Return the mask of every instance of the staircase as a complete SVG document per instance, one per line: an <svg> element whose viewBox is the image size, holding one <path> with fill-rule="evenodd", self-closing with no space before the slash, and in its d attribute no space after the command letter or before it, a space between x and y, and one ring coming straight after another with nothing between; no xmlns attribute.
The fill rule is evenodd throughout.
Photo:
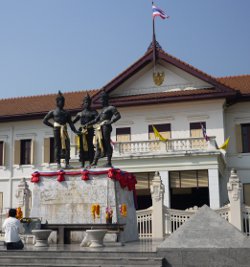
<svg viewBox="0 0 250 267"><path fill-rule="evenodd" d="M41 267L81 267L79 266L86 267L135 267L141 266L148 267L163 267L163 258L157 256L156 252L134 252L114 251L97 251L86 250L82 251L72 251L68 250L54 251L52 250L48 251L40 249L41 250L28 250L14 251L0 250L0 266L8 267L12 266L16 266L20 267L24 266Z"/></svg>

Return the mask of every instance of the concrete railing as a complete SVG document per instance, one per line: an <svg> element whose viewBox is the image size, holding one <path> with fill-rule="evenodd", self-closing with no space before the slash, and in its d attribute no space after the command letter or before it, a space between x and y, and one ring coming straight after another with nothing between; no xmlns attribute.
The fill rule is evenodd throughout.
<svg viewBox="0 0 250 267"><path fill-rule="evenodd" d="M207 143L204 138L190 138L174 139L170 139L164 142L157 140L134 141L124 142L118 142L114 144L114 155L117 156L129 155L144 154L156 154L171 153L187 151L208 150L217 150L217 145L214 137L210 137L210 139Z"/></svg>
<svg viewBox="0 0 250 267"><path fill-rule="evenodd" d="M152 207L149 208L144 210L140 210L136 212L137 216L137 221L139 237L141 239L151 239L152 237Z"/></svg>
<svg viewBox="0 0 250 267"><path fill-rule="evenodd" d="M146 210L137 211L137 218L140 236L140 238L144 238L144 234L148 238L156 238L163 237L174 232L194 214L198 209L198 207L191 208L186 210L181 210L171 209L164 206L162 201L164 191L159 174L156 174L152 182L151 190L152 200L152 206ZM250 207L246 206L242 203L241 194L242 186L239 178L234 170L232 170L227 187L229 200L229 204L222 207L214 210L218 214L241 231L245 233L249 236L250 234ZM165 230L162 233L161 229ZM147 227L150 225L153 227Z"/></svg>
<svg viewBox="0 0 250 267"><path fill-rule="evenodd" d="M242 213L243 217L242 215L243 219L243 231L247 234L245 235L250 236L250 207L246 206L244 206L243 209Z"/></svg>

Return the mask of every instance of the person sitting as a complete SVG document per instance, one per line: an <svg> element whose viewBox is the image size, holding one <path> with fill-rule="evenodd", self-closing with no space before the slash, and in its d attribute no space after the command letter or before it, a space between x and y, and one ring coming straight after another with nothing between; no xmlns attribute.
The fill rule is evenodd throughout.
<svg viewBox="0 0 250 267"><path fill-rule="evenodd" d="M7 250L14 249L23 249L24 245L21 239L20 238L19 233L21 230L21 224L19 220L17 219L16 218L16 209L10 209L8 213L8 218L6 219L5 220L3 224L3 230L5 233L5 242L7 249Z"/></svg>

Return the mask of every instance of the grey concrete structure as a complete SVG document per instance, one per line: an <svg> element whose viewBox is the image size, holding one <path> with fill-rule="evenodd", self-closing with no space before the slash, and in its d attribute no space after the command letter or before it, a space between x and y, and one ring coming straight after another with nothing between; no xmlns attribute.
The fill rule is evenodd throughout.
<svg viewBox="0 0 250 267"><path fill-rule="evenodd" d="M250 266L250 246L249 237L247 237L236 228L222 218L207 206L204 206L184 224L169 237L162 242L157 248L158 256L165 258L165 262L163 266L172 267L210 267L214 266L219 267L245 267Z"/></svg>

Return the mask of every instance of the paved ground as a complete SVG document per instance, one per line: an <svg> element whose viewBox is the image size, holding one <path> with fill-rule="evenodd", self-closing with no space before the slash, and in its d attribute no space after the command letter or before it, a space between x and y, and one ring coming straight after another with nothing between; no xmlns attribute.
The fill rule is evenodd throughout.
<svg viewBox="0 0 250 267"><path fill-rule="evenodd" d="M148 240L139 240L141 241L129 242L126 243L122 246L121 244L113 242L107 242L105 243L105 247L99 248L80 247L80 245L78 244L69 244L65 245L51 244L49 247L45 248L39 248L32 245L28 244L25 245L24 250L29 251L37 251L41 250L46 251L83 251L104 252L111 252L109 251L116 252L114 251L121 252L155 252L157 247L163 240L154 241ZM0 244L0 250L6 250L6 248Z"/></svg>

